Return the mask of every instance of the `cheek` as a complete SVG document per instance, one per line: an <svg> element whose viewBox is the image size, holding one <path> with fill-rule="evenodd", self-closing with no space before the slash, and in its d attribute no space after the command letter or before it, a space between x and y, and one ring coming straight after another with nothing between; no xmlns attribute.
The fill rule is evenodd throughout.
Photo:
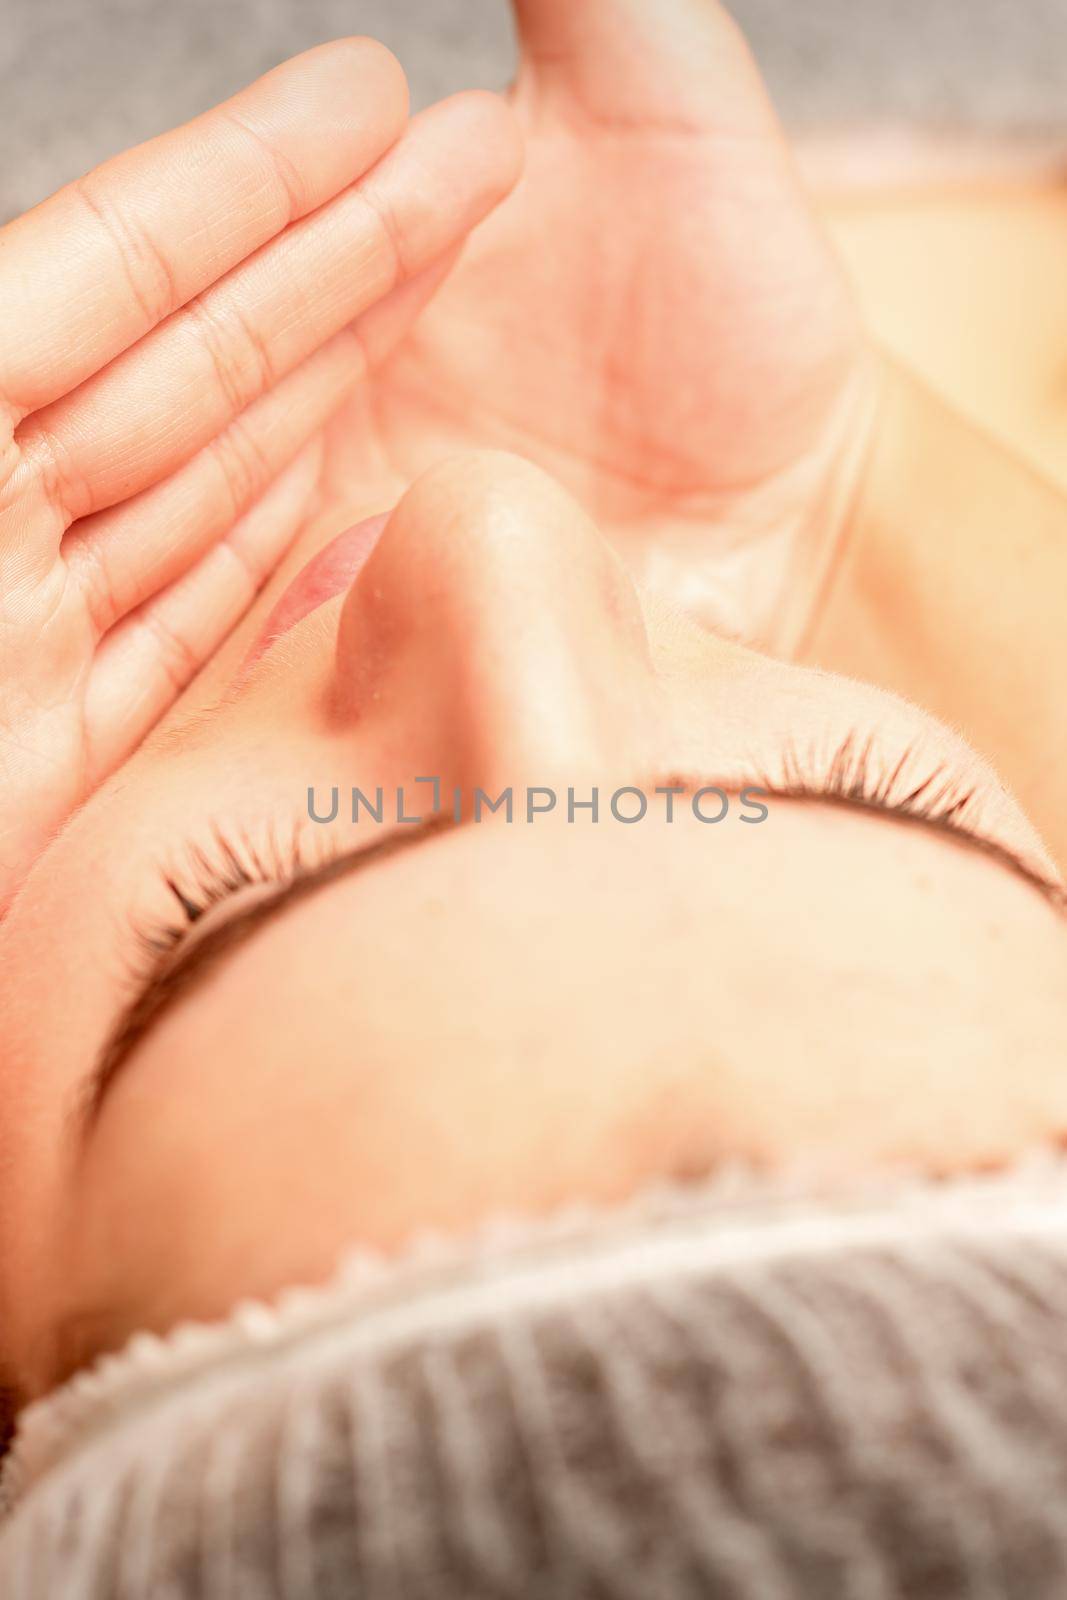
<svg viewBox="0 0 1067 1600"><path fill-rule="evenodd" d="M33 1366L50 1324L49 1310L62 1269L64 1231L71 1192L72 1159L69 1111L69 1084L41 1060L22 1059L5 1048L0 1074L0 1096L4 1109L0 1124L0 1362L9 1362L20 1376Z"/></svg>

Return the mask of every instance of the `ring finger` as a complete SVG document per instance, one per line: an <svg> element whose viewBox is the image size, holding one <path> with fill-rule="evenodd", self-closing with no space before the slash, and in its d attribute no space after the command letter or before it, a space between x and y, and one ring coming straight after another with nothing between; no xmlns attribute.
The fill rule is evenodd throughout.
<svg viewBox="0 0 1067 1600"><path fill-rule="evenodd" d="M518 157L507 111L493 96L463 95L415 118L407 134L365 179L267 245L73 393L27 419L17 432L18 444L37 479L38 491L65 526L141 491L172 473L219 434L240 412L397 285L436 260L494 206L514 181Z"/></svg>

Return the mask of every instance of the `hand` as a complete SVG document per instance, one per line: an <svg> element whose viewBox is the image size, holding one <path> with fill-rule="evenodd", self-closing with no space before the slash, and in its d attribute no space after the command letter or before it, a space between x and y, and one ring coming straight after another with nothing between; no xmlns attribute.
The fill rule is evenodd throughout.
<svg viewBox="0 0 1067 1600"><path fill-rule="evenodd" d="M369 41L350 40L307 53L190 125L109 162L0 232L0 906L45 840L153 725L235 622L302 526L321 474L323 426L401 335L450 265L458 243L515 181L518 148L509 113L493 96L462 96L408 123L404 75L387 51Z"/></svg>
<svg viewBox="0 0 1067 1600"><path fill-rule="evenodd" d="M717 628L774 648L788 648L804 627L850 493L873 405L875 378L849 296L792 168L789 153L748 51L720 4L709 0L517 0L523 63L512 98L527 140L526 175L513 196L477 235L444 290L373 385L373 406L360 399L333 431L341 526L360 510L378 509L443 452L473 445L498 445L528 456L569 485L645 578Z"/></svg>

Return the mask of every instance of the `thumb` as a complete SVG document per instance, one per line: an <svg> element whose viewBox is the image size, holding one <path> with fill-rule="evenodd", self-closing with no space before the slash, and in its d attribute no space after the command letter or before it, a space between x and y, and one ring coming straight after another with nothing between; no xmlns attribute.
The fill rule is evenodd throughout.
<svg viewBox="0 0 1067 1600"><path fill-rule="evenodd" d="M593 120L655 122L740 134L767 134L777 123L758 70L743 34L718 0L513 0L522 53L521 83L565 93Z"/></svg>

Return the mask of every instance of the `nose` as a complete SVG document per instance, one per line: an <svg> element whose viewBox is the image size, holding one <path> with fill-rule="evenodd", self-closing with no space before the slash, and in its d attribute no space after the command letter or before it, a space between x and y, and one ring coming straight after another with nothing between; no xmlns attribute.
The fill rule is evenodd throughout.
<svg viewBox="0 0 1067 1600"><path fill-rule="evenodd" d="M465 785L545 783L631 770L653 688L641 603L626 570L580 507L551 479L518 457L479 452L451 459L423 475L401 501L344 604L338 636L334 693L336 717L354 727L370 718L386 729L392 767L399 756Z"/></svg>

